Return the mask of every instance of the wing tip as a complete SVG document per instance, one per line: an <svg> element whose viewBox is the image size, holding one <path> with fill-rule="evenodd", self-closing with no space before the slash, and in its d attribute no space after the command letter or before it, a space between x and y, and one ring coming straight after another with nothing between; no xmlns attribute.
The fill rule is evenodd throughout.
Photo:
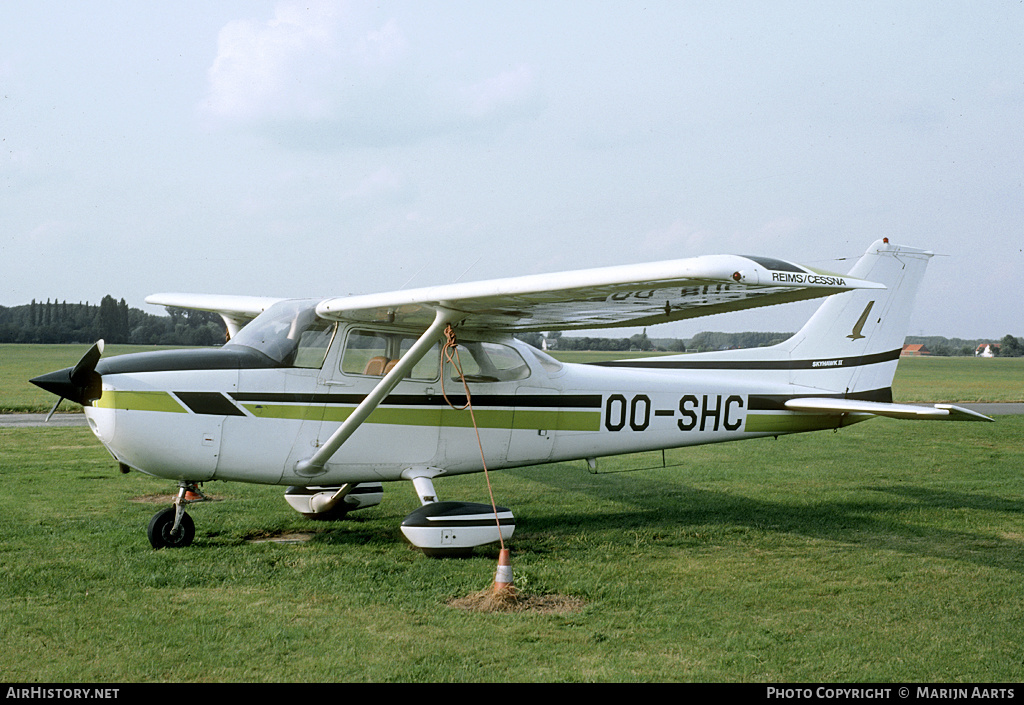
<svg viewBox="0 0 1024 705"><path fill-rule="evenodd" d="M958 406L951 404L935 404L935 408L947 410L952 420L990 422L994 422L994 419L986 415L968 408Z"/></svg>

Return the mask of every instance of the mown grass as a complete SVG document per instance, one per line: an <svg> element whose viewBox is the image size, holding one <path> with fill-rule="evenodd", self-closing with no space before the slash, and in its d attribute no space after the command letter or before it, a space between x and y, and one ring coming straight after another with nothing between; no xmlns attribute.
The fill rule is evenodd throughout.
<svg viewBox="0 0 1024 705"><path fill-rule="evenodd" d="M902 401L915 402L1024 402L1024 358L940 357L901 357L893 385L894 397Z"/></svg>
<svg viewBox="0 0 1024 705"><path fill-rule="evenodd" d="M1024 417L1001 417L993 424L918 423L876 420L840 431L670 451L668 468L617 473L635 458L604 459L596 476L581 462L492 473L496 499L515 510L519 524L511 543L516 583L525 594L576 596L584 607L569 613L480 614L452 608L448 601L488 587L494 574L496 550L482 548L469 560L430 560L402 543L397 525L418 504L410 487L387 485L384 503L338 523L308 523L286 506L279 488L208 482L206 490L222 501L194 507L198 536L190 549L152 551L144 527L159 505L141 500L172 491L172 483L134 473L122 476L86 429L0 429L0 633L4 634L0 679L5 682L292 681L470 681L1019 682L1024 673L1020 643L1024 621L1024 447ZM481 501L487 497L482 475L439 481L443 498ZM313 539L300 543L251 543L249 538L312 531Z"/></svg>

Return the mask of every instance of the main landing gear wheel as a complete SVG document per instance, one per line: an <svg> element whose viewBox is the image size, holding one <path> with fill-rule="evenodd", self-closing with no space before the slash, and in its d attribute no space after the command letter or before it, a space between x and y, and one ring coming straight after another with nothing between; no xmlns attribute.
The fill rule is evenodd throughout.
<svg viewBox="0 0 1024 705"><path fill-rule="evenodd" d="M147 531L149 540L154 549L167 548L177 548L189 546L193 541L195 534L195 526L193 520L188 514L183 512L177 530L174 529L177 508L170 507L159 512L151 518Z"/></svg>

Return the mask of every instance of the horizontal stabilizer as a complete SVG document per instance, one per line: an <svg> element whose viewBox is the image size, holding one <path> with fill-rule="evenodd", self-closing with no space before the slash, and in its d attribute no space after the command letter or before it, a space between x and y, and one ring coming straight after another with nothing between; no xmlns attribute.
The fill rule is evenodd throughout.
<svg viewBox="0 0 1024 705"><path fill-rule="evenodd" d="M991 418L968 409L949 404L937 404L931 407L914 405L830 398L801 398L785 401L785 405L789 410L829 414L861 413L900 419L923 420L971 421L994 421Z"/></svg>

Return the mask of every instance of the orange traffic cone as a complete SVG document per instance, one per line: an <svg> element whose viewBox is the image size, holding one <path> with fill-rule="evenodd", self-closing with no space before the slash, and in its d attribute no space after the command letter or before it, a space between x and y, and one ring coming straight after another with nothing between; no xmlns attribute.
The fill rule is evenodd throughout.
<svg viewBox="0 0 1024 705"><path fill-rule="evenodd" d="M510 562L510 553L508 548L500 549L497 569L495 575L493 587L493 591L496 595L510 591L513 586L513 573Z"/></svg>

